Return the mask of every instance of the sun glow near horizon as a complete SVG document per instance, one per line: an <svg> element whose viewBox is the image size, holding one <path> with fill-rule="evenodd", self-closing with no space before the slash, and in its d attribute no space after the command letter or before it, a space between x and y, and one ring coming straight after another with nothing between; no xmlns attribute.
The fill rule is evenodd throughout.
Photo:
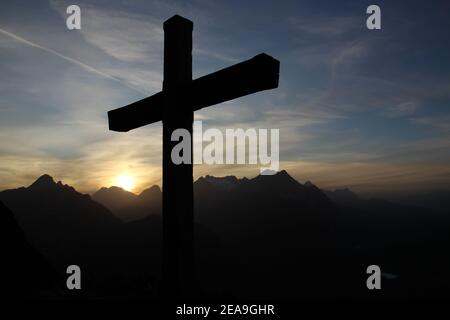
<svg viewBox="0 0 450 320"><path fill-rule="evenodd" d="M120 175L115 178L113 182L114 185L119 187L127 191L131 191L133 190L135 186L134 179L132 176L128 175Z"/></svg>

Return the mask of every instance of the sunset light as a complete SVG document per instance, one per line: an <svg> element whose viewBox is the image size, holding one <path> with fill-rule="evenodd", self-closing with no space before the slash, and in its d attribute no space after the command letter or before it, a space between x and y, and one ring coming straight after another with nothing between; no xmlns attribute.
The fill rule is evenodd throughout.
<svg viewBox="0 0 450 320"><path fill-rule="evenodd" d="M119 187L120 187L125 190L130 191L134 188L134 184L133 177L131 176L126 175L122 175L115 178L114 184Z"/></svg>

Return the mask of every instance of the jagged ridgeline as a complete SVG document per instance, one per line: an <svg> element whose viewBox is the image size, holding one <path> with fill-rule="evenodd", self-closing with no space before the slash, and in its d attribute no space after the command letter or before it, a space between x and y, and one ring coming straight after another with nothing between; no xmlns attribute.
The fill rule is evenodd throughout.
<svg viewBox="0 0 450 320"><path fill-rule="evenodd" d="M272 298L337 297L378 297L365 288L366 267L375 261L383 267L383 297L418 297L431 292L438 297L448 296L450 281L447 272L450 262L445 253L450 241L448 212L395 204L384 200L364 200L350 190L322 191L311 182L301 183L294 179L284 170L272 176L258 176L254 178L218 177L207 176L199 178L194 184L195 202L197 278L203 293L209 297ZM102 188L91 196L79 193L72 187L55 181L49 175L43 175L29 186L0 192L2 227L2 243L7 263L1 264L8 277L11 296L19 296L72 298L72 294L65 289L66 267L74 263L82 268L82 298L110 297L135 297L158 298L161 262L161 189L155 185L137 195L116 187ZM44 282L34 283L23 277L30 269L44 276L34 278Z"/></svg>

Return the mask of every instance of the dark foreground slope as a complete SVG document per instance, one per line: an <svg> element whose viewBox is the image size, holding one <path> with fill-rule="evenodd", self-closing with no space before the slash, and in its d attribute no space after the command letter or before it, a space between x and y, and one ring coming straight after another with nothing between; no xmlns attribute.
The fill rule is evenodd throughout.
<svg viewBox="0 0 450 320"><path fill-rule="evenodd" d="M58 287L61 278L50 265L27 241L24 234L18 225L12 212L0 201L0 250L1 254L0 273L2 276L1 286L2 290L2 296L9 298L46 298L57 297L60 290Z"/></svg>

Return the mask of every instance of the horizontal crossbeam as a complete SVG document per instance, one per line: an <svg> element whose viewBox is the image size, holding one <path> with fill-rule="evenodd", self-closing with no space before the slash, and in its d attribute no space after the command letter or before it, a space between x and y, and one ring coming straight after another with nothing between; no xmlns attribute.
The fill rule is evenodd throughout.
<svg viewBox="0 0 450 320"><path fill-rule="evenodd" d="M194 80L189 84L187 88L183 88L175 94L185 95L179 101L183 101L195 111L206 107L261 91L278 88L279 72L280 65L279 61L266 54L259 54L251 59ZM164 104L164 97L165 91L161 92L128 105L108 112L109 126L109 130L124 132L149 124L162 120Z"/></svg>

